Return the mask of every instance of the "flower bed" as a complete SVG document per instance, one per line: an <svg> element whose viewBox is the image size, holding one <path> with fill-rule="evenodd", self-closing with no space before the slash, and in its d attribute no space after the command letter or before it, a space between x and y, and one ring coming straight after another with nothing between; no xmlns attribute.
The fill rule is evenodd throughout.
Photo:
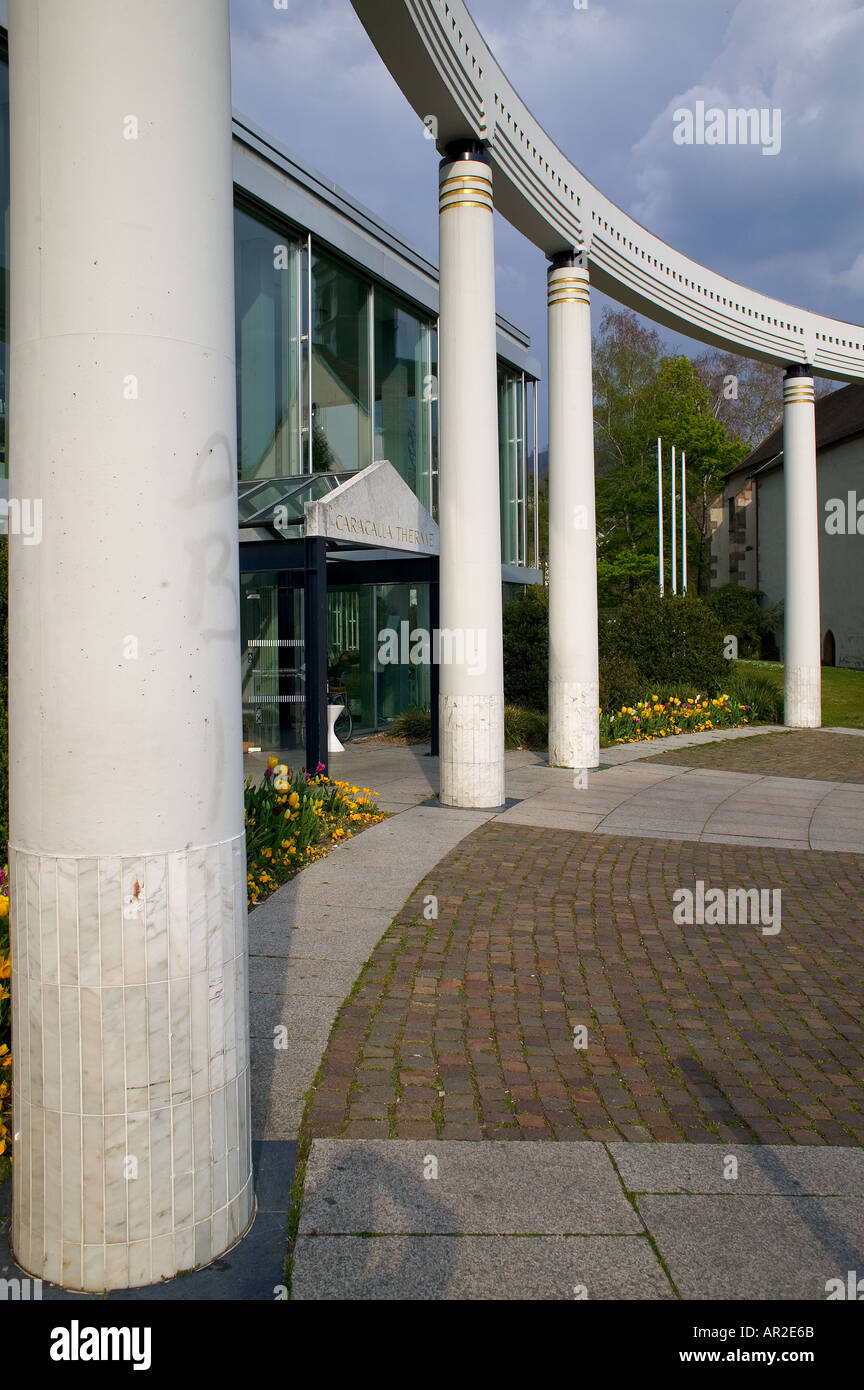
<svg viewBox="0 0 864 1390"><path fill-rule="evenodd" d="M314 776L302 769L296 773L273 757L269 761L261 783L255 787L251 778L247 780L245 790L248 901L250 908L298 873L304 865L324 856L330 847L351 836L359 830L384 818L373 799L375 792L325 777L320 764Z"/></svg>
<svg viewBox="0 0 864 1390"><path fill-rule="evenodd" d="M687 733L694 733L709 730L741 727L750 723L750 706L736 702L726 693L712 699L671 697L664 701L656 695L633 706L622 706L618 711L600 712L601 743L605 746L646 741Z"/></svg>
<svg viewBox="0 0 864 1390"><path fill-rule="evenodd" d="M10 1137L8 1126L11 1108L11 1051L11 1019L9 985L11 970L9 942L9 917L8 868L4 867L0 873L0 1180L4 1175L3 1156L7 1154Z"/></svg>

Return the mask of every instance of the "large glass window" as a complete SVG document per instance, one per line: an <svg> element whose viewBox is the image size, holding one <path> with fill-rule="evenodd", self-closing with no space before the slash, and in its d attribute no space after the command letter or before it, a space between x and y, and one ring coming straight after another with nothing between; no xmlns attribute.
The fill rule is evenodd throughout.
<svg viewBox="0 0 864 1390"><path fill-rule="evenodd" d="M525 564L526 448L525 407L525 388L523 375L499 367L499 438L502 562L506 564Z"/></svg>
<svg viewBox="0 0 864 1390"><path fill-rule="evenodd" d="M345 472L362 468L371 461L369 283L325 255L314 254L312 264L312 320L311 405L313 440L313 468L317 471Z"/></svg>
<svg viewBox="0 0 864 1390"><path fill-rule="evenodd" d="M385 291L376 287L374 292L375 350L375 459L388 459L428 509L430 504L432 432L430 416L433 396L437 395L431 364L430 325L413 314Z"/></svg>
<svg viewBox="0 0 864 1390"><path fill-rule="evenodd" d="M305 242L287 237L239 208L235 210L235 283L239 477L246 479L292 476L305 471L301 404L305 346L303 327L305 320Z"/></svg>

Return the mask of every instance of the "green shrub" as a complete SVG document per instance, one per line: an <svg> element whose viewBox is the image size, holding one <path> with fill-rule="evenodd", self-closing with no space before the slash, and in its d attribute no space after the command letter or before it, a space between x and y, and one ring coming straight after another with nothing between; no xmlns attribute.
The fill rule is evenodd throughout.
<svg viewBox="0 0 864 1390"><path fill-rule="evenodd" d="M686 686L712 695L719 692L729 673L723 652L724 629L716 615L705 602L694 594L661 597L654 587L646 587L622 604L614 617L600 628L600 650L603 657L633 663L638 670L640 690Z"/></svg>
<svg viewBox="0 0 864 1390"><path fill-rule="evenodd" d="M599 662L599 705L604 710L617 709L623 704L633 703L644 694L639 665L633 659L612 654L601 654Z"/></svg>
<svg viewBox="0 0 864 1390"><path fill-rule="evenodd" d="M506 602L503 607L503 650L505 703L545 713L548 702L548 591L544 585L533 585L515 599Z"/></svg>
<svg viewBox="0 0 864 1390"><path fill-rule="evenodd" d="M403 738L412 743L418 742L422 743L431 741L431 712L428 706L414 706L394 717L387 731L389 736Z"/></svg>
<svg viewBox="0 0 864 1390"><path fill-rule="evenodd" d="M750 708L749 719L751 723L783 724L784 700L782 690L766 675L744 673L733 662L727 687L732 701Z"/></svg>
<svg viewBox="0 0 864 1390"><path fill-rule="evenodd" d="M545 750L548 745L548 716L543 712L520 706L505 704L504 721L505 749L520 749Z"/></svg>
<svg viewBox="0 0 864 1390"><path fill-rule="evenodd" d="M715 590L708 596L706 601L723 626L724 633L735 637L738 644L738 656L760 658L773 641L773 631L780 619L781 605L776 605L768 609L762 609L761 602L764 597L762 591L750 589L730 583Z"/></svg>

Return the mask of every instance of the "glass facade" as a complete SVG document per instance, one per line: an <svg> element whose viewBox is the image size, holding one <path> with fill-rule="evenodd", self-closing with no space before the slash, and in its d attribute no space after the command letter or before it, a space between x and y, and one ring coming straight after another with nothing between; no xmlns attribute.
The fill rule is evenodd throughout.
<svg viewBox="0 0 864 1390"><path fill-rule="evenodd" d="M337 258L316 248L307 235L291 234L242 202L235 210L237 409L239 476L241 483L283 478L313 472L347 474L387 458L434 516L437 509L438 435L436 323Z"/></svg>
<svg viewBox="0 0 864 1390"><path fill-rule="evenodd" d="M365 467L372 461L370 420L371 350L369 327L370 283L329 257L313 252L311 277L312 289L311 413L313 442L313 467L315 471L346 472Z"/></svg>
<svg viewBox="0 0 864 1390"><path fill-rule="evenodd" d="M434 517L438 506L438 338L436 321L298 232L291 233L277 221L241 201L235 212L238 444L242 524L268 525L277 502L302 535L303 501L378 459L387 459ZM375 730L411 706L431 704L431 667L412 658L413 632L430 630L430 584L370 583L329 588L327 598L328 680L350 707L356 730ZM305 671L302 574L286 571L241 575L244 742L270 750L302 749L305 732ZM533 471L527 466L534 432L533 383L522 372L500 363L498 376L502 562L525 566L533 562ZM387 660L380 634L396 633L401 659Z"/></svg>
<svg viewBox="0 0 864 1390"><path fill-rule="evenodd" d="M244 480L280 478L305 472L306 441L304 432L303 383L307 370L307 339L303 331L307 285L305 240L287 238L239 207L235 211L235 290L238 446L239 477Z"/></svg>
<svg viewBox="0 0 864 1390"><path fill-rule="evenodd" d="M437 393L432 364L432 325L412 313L384 290L376 287L374 291L375 433L375 458L389 460L426 507L431 510L431 490L433 431L432 405Z"/></svg>

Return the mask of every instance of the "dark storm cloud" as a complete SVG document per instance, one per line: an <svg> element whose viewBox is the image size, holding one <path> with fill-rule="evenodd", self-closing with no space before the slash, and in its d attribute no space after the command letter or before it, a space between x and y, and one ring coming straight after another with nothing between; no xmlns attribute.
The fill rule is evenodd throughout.
<svg viewBox="0 0 864 1390"><path fill-rule="evenodd" d="M864 87L859 78L864 45L864 0L742 0L716 4L703 0L590 0L586 10L575 10L571 0L472 0L471 11L509 79L554 140L602 191L657 235L709 267L766 293L840 318L864 319L864 140ZM272 0L231 0L235 104L434 257L437 235L436 153L373 49L347 0L323 0L276 11ZM674 112L702 100L723 109L742 106L782 111L782 147L777 157L765 157L757 147L679 146L673 140ZM527 328L541 357L545 330L544 257L499 220L496 228L499 308Z"/></svg>

